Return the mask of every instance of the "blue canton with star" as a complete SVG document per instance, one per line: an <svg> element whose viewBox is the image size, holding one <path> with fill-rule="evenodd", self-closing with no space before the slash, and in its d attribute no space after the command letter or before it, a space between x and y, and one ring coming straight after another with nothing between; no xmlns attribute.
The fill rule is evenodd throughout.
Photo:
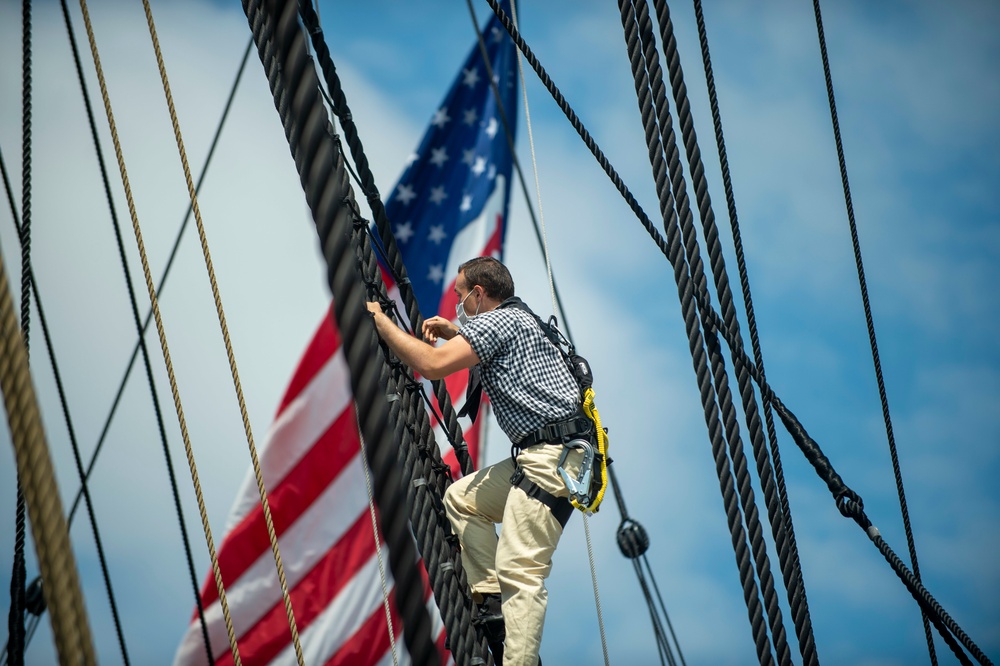
<svg viewBox="0 0 1000 666"><path fill-rule="evenodd" d="M385 209L424 318L437 314L442 293L456 276L444 274L454 237L467 225L478 217L495 187L498 173L507 189L511 185L512 155L500 110L477 42L471 50L460 72L440 106L434 113L424 137L396 186L385 201ZM483 31L483 38L510 135L514 136L516 116L516 91L517 71L516 46L494 16ZM507 197L505 192L503 218L507 218ZM509 2L503 6L509 14Z"/></svg>

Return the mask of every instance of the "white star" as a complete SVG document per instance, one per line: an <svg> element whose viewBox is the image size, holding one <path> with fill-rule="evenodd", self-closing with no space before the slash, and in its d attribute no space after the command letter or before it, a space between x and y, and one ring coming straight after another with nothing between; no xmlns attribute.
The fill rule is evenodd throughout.
<svg viewBox="0 0 1000 666"><path fill-rule="evenodd" d="M447 198L447 194L443 186L439 186L431 189L431 193L429 198L432 203L439 205Z"/></svg>
<svg viewBox="0 0 1000 666"><path fill-rule="evenodd" d="M497 170L495 165L491 164L488 171L487 177L489 180L493 180L495 178Z"/></svg>
<svg viewBox="0 0 1000 666"><path fill-rule="evenodd" d="M419 156L415 151L408 156L405 166L408 167L415 161L419 158Z"/></svg>
<svg viewBox="0 0 1000 666"><path fill-rule="evenodd" d="M474 149L469 149L463 151L462 163L467 165L472 166L475 158L475 154Z"/></svg>
<svg viewBox="0 0 1000 666"><path fill-rule="evenodd" d="M428 279L435 283L439 283L443 280L444 276L444 272L442 264L435 264L431 265L428 274Z"/></svg>
<svg viewBox="0 0 1000 666"><path fill-rule="evenodd" d="M444 225L431 225L428 239L438 245L447 237L447 235L444 229Z"/></svg>
<svg viewBox="0 0 1000 666"><path fill-rule="evenodd" d="M407 205L417 196L411 185L403 184L398 187L396 199L402 201L403 205Z"/></svg>
<svg viewBox="0 0 1000 666"><path fill-rule="evenodd" d="M403 243L407 243L414 233L411 221L406 221L395 228L394 235L398 242Z"/></svg>
<svg viewBox="0 0 1000 666"><path fill-rule="evenodd" d="M502 38L504 34L498 27L493 27L491 33L491 37L495 42L499 42Z"/></svg>
<svg viewBox="0 0 1000 666"><path fill-rule="evenodd" d="M484 172L486 168L486 159L483 157L475 157L475 163L471 169L472 173L478 176Z"/></svg>
<svg viewBox="0 0 1000 666"><path fill-rule="evenodd" d="M439 129L443 129L444 127L451 119L447 114L447 109L443 107L436 111L432 120L431 124L438 127Z"/></svg>
<svg viewBox="0 0 1000 666"><path fill-rule="evenodd" d="M473 89L479 80L479 76L478 72L476 68L469 69L463 69L463 84L468 86Z"/></svg>
<svg viewBox="0 0 1000 666"><path fill-rule="evenodd" d="M475 124L478 119L478 114L475 108L470 108L463 111L464 116L463 120L464 124L471 126Z"/></svg>
<svg viewBox="0 0 1000 666"><path fill-rule="evenodd" d="M432 149L432 156L429 163L436 165L434 166L442 167L449 158L444 147Z"/></svg>
<svg viewBox="0 0 1000 666"><path fill-rule="evenodd" d="M463 197L460 207L460 211L465 212L471 209L472 196L466 193Z"/></svg>
<svg viewBox="0 0 1000 666"><path fill-rule="evenodd" d="M485 132L491 139L495 137L498 129L498 124L496 118L490 118L489 122L485 131Z"/></svg>

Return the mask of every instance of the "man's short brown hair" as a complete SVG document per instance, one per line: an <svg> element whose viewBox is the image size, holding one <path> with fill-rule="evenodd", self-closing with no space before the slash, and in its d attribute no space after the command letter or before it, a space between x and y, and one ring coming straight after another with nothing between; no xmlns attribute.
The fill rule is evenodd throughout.
<svg viewBox="0 0 1000 666"><path fill-rule="evenodd" d="M501 262L492 257L484 256L474 258L461 264L458 269L458 273L464 273L466 285L470 290L477 285L483 289L487 296L501 302L514 296L514 284L509 271Z"/></svg>

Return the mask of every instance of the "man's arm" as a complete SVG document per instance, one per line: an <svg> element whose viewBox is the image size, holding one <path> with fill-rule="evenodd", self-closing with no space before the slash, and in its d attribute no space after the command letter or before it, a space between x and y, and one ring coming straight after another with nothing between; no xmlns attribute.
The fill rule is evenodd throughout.
<svg viewBox="0 0 1000 666"><path fill-rule="evenodd" d="M479 363L480 359L463 336L457 335L439 347L432 346L410 335L398 327L388 316L383 313L379 304L374 302L368 302L367 307L372 314L379 334L393 352L407 365L422 376L432 380L441 379L461 369L468 368Z"/></svg>

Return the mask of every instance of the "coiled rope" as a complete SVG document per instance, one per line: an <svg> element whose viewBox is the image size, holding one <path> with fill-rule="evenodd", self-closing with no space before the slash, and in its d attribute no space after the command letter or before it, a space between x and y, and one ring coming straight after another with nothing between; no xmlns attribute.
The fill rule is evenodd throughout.
<svg viewBox="0 0 1000 666"><path fill-rule="evenodd" d="M237 644L210 526L185 419L155 290L133 198L108 92L86 0L80 0L84 21L107 116L136 241L142 263L144 276L157 329L161 349L169 379L176 412L190 470L205 536L234 661L239 666L242 662L239 655Z"/></svg>
<svg viewBox="0 0 1000 666"><path fill-rule="evenodd" d="M360 217L347 178L342 155L331 132L319 90L319 82L306 51L305 38L298 27L295 4L245 0L243 4L307 200L312 211L327 267L337 326L341 332L367 456L374 483L374 493L388 547L390 567L397 586L396 600L403 619L403 636L412 660L417 664L439 663L425 606L409 525L411 521L448 633L449 645L460 664L486 663L489 658L484 639L479 641L471 626L470 604L456 553L446 537L451 534L442 507L435 507L448 482L446 467L440 460L427 417L418 395L420 386L398 361L388 367L381 359L379 340L363 303L371 297L387 298L366 233L367 223ZM405 501L401 493L404 479L408 480ZM404 500L410 511L410 521L402 510Z"/></svg>
<svg viewBox="0 0 1000 666"><path fill-rule="evenodd" d="M783 526L778 530L785 537L781 540L772 527L789 602L803 663L809 665L818 663L818 659L795 536L791 513L777 441L777 434L771 409L765 400L763 407L766 428ZM694 7L721 170L731 229L754 360L762 379L766 377L743 246L728 160L707 35L701 0L694 0ZM746 366L734 362L735 367L742 373Z"/></svg>
<svg viewBox="0 0 1000 666"><path fill-rule="evenodd" d="M890 413L865 275L857 226L855 218L845 156L840 128L819 0L813 0L817 32L832 123L852 245L857 271L861 296L877 385L884 421L894 477L913 574L919 582L920 576L916 548L912 530ZM931 662L936 666L937 662L934 644L927 613L921 608L924 632Z"/></svg>

